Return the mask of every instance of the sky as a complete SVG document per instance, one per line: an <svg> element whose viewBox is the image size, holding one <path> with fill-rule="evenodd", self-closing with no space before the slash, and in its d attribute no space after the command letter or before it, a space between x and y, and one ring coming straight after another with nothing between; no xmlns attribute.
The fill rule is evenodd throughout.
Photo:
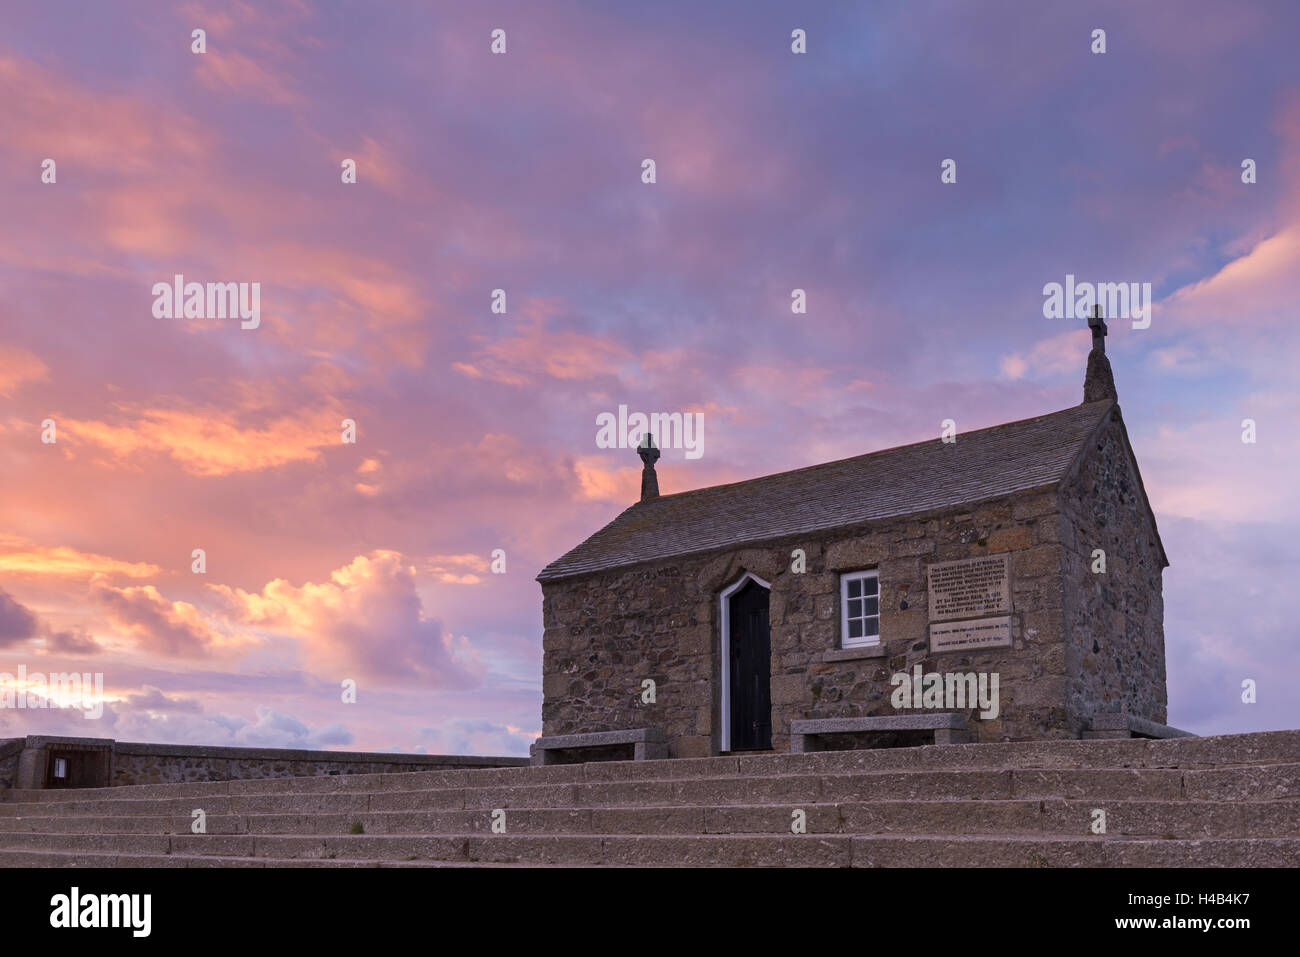
<svg viewBox="0 0 1300 957"><path fill-rule="evenodd" d="M0 673L102 672L106 705L94 721L75 709L0 709L0 737L49 732L154 742L522 755L541 728L541 592L535 574L637 500L641 465L632 449L599 447L596 417L618 411L704 413L702 455L665 447L657 472L667 494L935 438L948 418L963 432L1078 404L1090 338L1083 320L1044 316L1044 285L1065 280L1151 283L1150 326L1112 318L1107 342L1122 409L1171 565L1163 574L1170 723L1203 734L1300 727L1298 349L1300 261L1300 4L1279 2L877 3L692 2L179 3L2 2L0 25ZM157 315L155 283L260 283L259 321Z"/></svg>

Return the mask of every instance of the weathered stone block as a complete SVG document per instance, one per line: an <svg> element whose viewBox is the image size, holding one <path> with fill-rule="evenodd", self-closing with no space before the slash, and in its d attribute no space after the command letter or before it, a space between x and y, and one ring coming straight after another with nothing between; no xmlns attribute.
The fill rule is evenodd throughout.
<svg viewBox="0 0 1300 957"><path fill-rule="evenodd" d="M543 690L544 696L551 697L556 697L564 695L569 687L570 681L569 676L561 674L548 674L543 676Z"/></svg>
<svg viewBox="0 0 1300 957"><path fill-rule="evenodd" d="M934 554L937 546L933 540L925 539L919 539L908 541L898 541L889 547L889 557L906 557L928 555Z"/></svg>
<svg viewBox="0 0 1300 957"><path fill-rule="evenodd" d="M1040 494L1022 497L1016 501L1012 508L1013 518L1018 521L1047 515L1058 511L1057 492L1045 492Z"/></svg>
<svg viewBox="0 0 1300 957"><path fill-rule="evenodd" d="M711 738L706 735L696 735L676 738L673 756L683 758L697 758L708 757L711 753Z"/></svg>
<svg viewBox="0 0 1300 957"><path fill-rule="evenodd" d="M771 680L770 690L772 705L789 705L803 701L806 697L806 677L802 675L773 675Z"/></svg>
<svg viewBox="0 0 1300 957"><path fill-rule="evenodd" d="M1056 573L1059 566L1059 549L1054 545L1038 545L1023 551L1017 551L1012 556L1012 574L1020 578L1033 578Z"/></svg>
<svg viewBox="0 0 1300 957"><path fill-rule="evenodd" d="M1029 548L1032 543L1032 536L1031 529L1025 525L1008 528L1000 529L991 533L987 538L987 547L990 554Z"/></svg>
<svg viewBox="0 0 1300 957"><path fill-rule="evenodd" d="M888 544L874 542L864 539L851 539L834 543L826 549L826 565L829 571L837 572L868 569L875 566L888 555Z"/></svg>
<svg viewBox="0 0 1300 957"><path fill-rule="evenodd" d="M928 612L923 604L905 611L886 613L881 616L881 639L888 642L897 641L917 641L928 638Z"/></svg>

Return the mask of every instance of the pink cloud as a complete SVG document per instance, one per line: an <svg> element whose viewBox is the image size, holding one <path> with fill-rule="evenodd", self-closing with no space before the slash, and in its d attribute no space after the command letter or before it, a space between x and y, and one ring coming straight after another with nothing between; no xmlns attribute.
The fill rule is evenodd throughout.
<svg viewBox="0 0 1300 957"><path fill-rule="evenodd" d="M1243 326L1291 324L1293 308L1300 290L1300 223L1296 223L1261 241L1241 257L1230 262L1212 276L1177 290L1160 305L1172 313L1174 319L1199 324L1218 324L1229 330L1240 330Z"/></svg>
<svg viewBox="0 0 1300 957"><path fill-rule="evenodd" d="M168 602L153 585L119 588L99 580L92 584L92 595L116 630L131 640L139 650L169 658L199 658L208 656L214 648L225 643L220 635L211 628L197 608L186 602Z"/></svg>
<svg viewBox="0 0 1300 957"><path fill-rule="evenodd" d="M1038 341L1028 352L1015 352L1004 355L1000 361L1000 370L1005 377L1012 380L1027 378L1050 378L1065 375L1077 375L1082 377L1091 343L1089 333L1078 329L1072 329Z"/></svg>
<svg viewBox="0 0 1300 957"><path fill-rule="evenodd" d="M222 50L210 47L205 54L194 54L198 78L210 89L229 92L245 97L282 106L297 106L305 103L302 94L295 88L290 75L274 69L264 63L236 51Z"/></svg>
<svg viewBox="0 0 1300 957"><path fill-rule="evenodd" d="M337 682L347 678L366 678L382 683L419 683L434 688L470 688L480 681L484 672L473 647L466 639L453 636L438 620L427 617L416 589L416 569L397 552L377 550L335 570L327 581L296 586L283 579L272 580L258 594L216 585L212 588L227 601L236 618L252 626L274 630L298 640L313 670Z"/></svg>
<svg viewBox="0 0 1300 957"><path fill-rule="evenodd" d="M78 167L101 171L107 169L123 174L152 174L179 163L195 161L212 148L212 140L197 122L182 113L123 94L88 88L31 62L0 55L0 98L7 106L0 114L0 150L34 164L47 157L57 160L61 184L82 179ZM32 165L32 178L36 179L40 170Z"/></svg>
<svg viewBox="0 0 1300 957"><path fill-rule="evenodd" d="M27 382L42 381L48 378L48 368L42 360L31 352L21 348L0 346L0 396L9 397L22 385Z"/></svg>
<svg viewBox="0 0 1300 957"><path fill-rule="evenodd" d="M553 328L551 317L559 310L559 304L553 301L543 302L529 300L521 307L519 316L508 333L484 346L470 361L456 364L457 371L472 378L485 378L511 385L530 384L542 378L571 381L613 375L621 365L631 361L632 355L624 346L609 338L571 330Z"/></svg>
<svg viewBox="0 0 1300 957"><path fill-rule="evenodd" d="M0 647L12 645L25 640L36 635L38 622L35 615L0 587Z"/></svg>

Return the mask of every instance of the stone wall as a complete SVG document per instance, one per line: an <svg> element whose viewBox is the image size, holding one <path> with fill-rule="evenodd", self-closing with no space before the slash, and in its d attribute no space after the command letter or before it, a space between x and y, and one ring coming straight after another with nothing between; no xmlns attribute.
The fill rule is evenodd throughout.
<svg viewBox="0 0 1300 957"><path fill-rule="evenodd" d="M720 750L719 592L748 571L770 583L773 749L788 750L791 719L894 714L889 676L921 665L924 672L998 672L1001 712L995 720L978 720L974 707L966 712L980 741L1077 736L1066 721L1066 661L1059 573L1061 518L1054 489L996 499L960 512L933 513L777 541L765 546L662 561L544 584L544 736L652 726L663 729L674 757L704 756ZM928 640L927 564L999 553L1010 553L1013 647L931 655ZM839 573L872 568L879 570L882 649L840 650ZM641 704L641 682L648 677L656 682L656 703ZM806 552L807 568L802 574L791 570L791 551L797 547Z"/></svg>
<svg viewBox="0 0 1300 957"><path fill-rule="evenodd" d="M1064 603L1067 613L1067 706L1072 726L1080 726L1096 712L1122 712L1166 724L1167 709L1162 587L1163 554L1116 407L1094 441L1077 474L1066 483L1062 498L1062 547ZM1094 549L1105 551L1106 572L1094 573Z"/></svg>
<svg viewBox="0 0 1300 957"><path fill-rule="evenodd" d="M13 739L0 739L0 794L15 786L19 757L24 746L24 739L20 738Z"/></svg>
<svg viewBox="0 0 1300 957"><path fill-rule="evenodd" d="M155 745L118 742L116 746L112 784L117 785L235 780L286 777L502 767L528 765L528 758L382 753Z"/></svg>
<svg viewBox="0 0 1300 957"><path fill-rule="evenodd" d="M0 792L9 787L38 789L50 786L45 774L50 752L99 749L112 756L104 763L101 784L126 785L333 775L527 766L527 757L435 755L377 752L353 752L130 743L101 738L80 738L34 735L22 739L0 740Z"/></svg>
<svg viewBox="0 0 1300 957"><path fill-rule="evenodd" d="M770 583L772 745L787 751L792 719L899 714L890 701L895 673L998 673L1000 715L984 721L973 707L965 712L978 741L1078 738L1098 712L1123 712L1163 724L1167 721L1162 588L1163 552L1116 406L1084 449L1073 473L1063 484L980 503L963 510L923 514L731 550L658 561L544 584L543 735L557 735L647 727L664 730L672 757L715 755L721 749L720 592L749 572ZM929 651L927 565L1000 553L1009 555L1012 646L936 654ZM839 573L876 568L879 576L881 646L873 649L840 650ZM806 571L791 571L791 552L798 547L806 553ZM1106 551L1106 573L1093 573L1093 550ZM655 681L656 702L642 704L643 680Z"/></svg>

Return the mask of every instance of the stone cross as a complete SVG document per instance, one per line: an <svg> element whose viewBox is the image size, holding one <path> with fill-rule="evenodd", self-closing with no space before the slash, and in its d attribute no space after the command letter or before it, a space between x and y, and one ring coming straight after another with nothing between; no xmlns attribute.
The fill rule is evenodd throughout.
<svg viewBox="0 0 1300 957"><path fill-rule="evenodd" d="M1093 314L1088 320L1088 324L1092 331L1092 348L1100 353L1105 354L1104 339L1108 332L1107 327L1102 316L1102 307L1098 304L1094 306Z"/></svg>
<svg viewBox="0 0 1300 957"><path fill-rule="evenodd" d="M1105 351L1105 338L1107 334L1107 327L1103 318L1100 304L1094 306L1093 315L1087 320L1092 333L1092 348L1088 356L1084 387L1084 403L1108 399L1117 401L1117 395L1110 363Z"/></svg>
<svg viewBox="0 0 1300 957"><path fill-rule="evenodd" d="M641 498L642 502L651 500L659 496L655 463L660 457L661 453L655 445L652 435L647 431L638 447L637 452L643 463Z"/></svg>

